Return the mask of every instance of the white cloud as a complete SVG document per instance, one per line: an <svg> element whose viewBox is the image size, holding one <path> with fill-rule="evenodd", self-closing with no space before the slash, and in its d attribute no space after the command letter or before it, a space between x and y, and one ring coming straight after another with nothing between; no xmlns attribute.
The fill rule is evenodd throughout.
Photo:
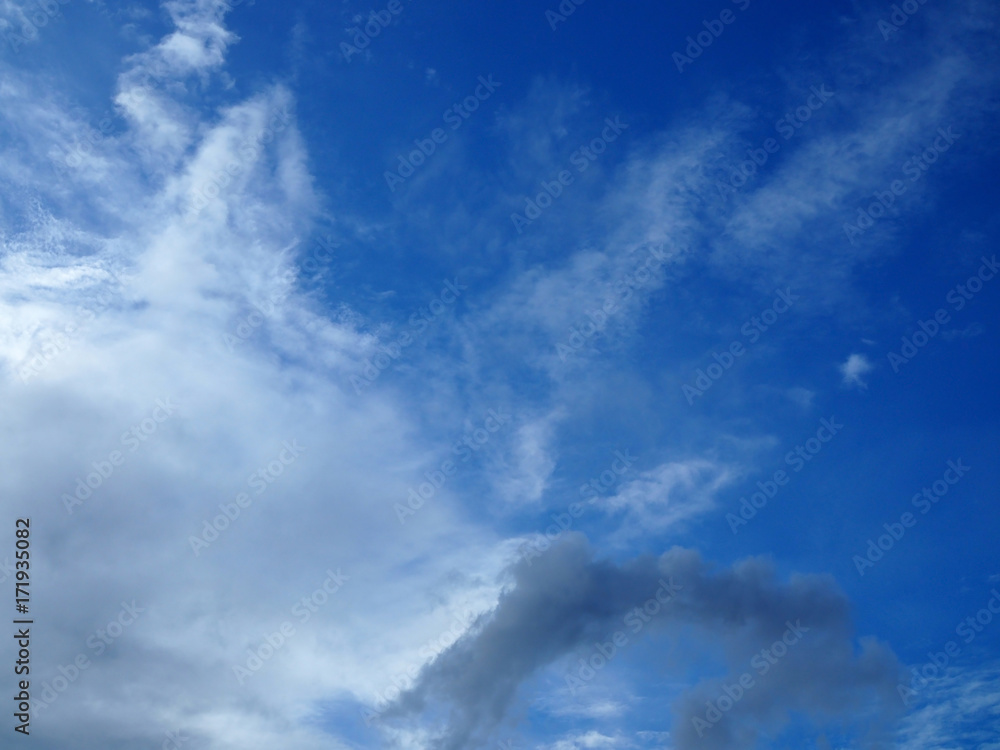
<svg viewBox="0 0 1000 750"><path fill-rule="evenodd" d="M904 720L897 737L897 746L902 750L915 750L929 748L973 747L982 749L995 747L1000 725L996 709L1000 696L1000 670L997 663L991 662L968 668L948 668L945 674L932 678L927 685L921 687L918 695L919 703Z"/></svg>
<svg viewBox="0 0 1000 750"><path fill-rule="evenodd" d="M544 746L548 750L612 750L616 748L625 748L631 746L630 742L620 735L607 735L595 730L578 733Z"/></svg>
<svg viewBox="0 0 1000 750"><path fill-rule="evenodd" d="M318 206L289 90L276 86L209 116L187 104L186 90L217 70L233 37L222 27L220 3L168 3L176 29L154 48L127 61L116 101L128 118L125 131L101 133L79 159L56 170L51 157L95 130L69 106L70 93L52 91L42 78L14 71L4 76L0 172L11 189L1 199L27 220L6 223L0 267L0 314L8 323L0 340L0 427L19 438L7 445L0 485L5 517L29 514L36 525L37 575L55 586L37 605L37 636L48 646L35 654L36 698L80 652L91 658L88 669L39 714L39 747L108 747L112 737L132 747L159 747L166 731L181 731L207 748L289 747L305 750L344 746L307 720L321 703L338 697L370 703L399 667L422 663L421 646L441 634L441 606L488 608L497 595L496 574L510 562L511 550L491 534L457 519L455 495L445 489L405 528L396 522L391 505L402 500L426 451L411 414L389 394L355 395L346 382L374 343L346 314L332 317L286 281L296 273L294 250L312 225ZM288 619L296 634L242 686L232 671ZM87 640L132 598L147 611L99 657ZM209 547L194 556L190 540L243 491L254 500ZM342 569L351 579L305 623L292 613L295 604L321 586L328 569ZM121 435L148 417L158 398L175 399L178 410L133 452ZM289 439L307 449L257 496L247 478L269 464ZM69 514L63 500L116 449L126 460ZM525 476L546 476L534 453L544 434L525 432L518 465ZM231 352L225 340L269 298L252 332ZM196 200L223 170L230 172L225 184L200 207ZM275 109L290 114L280 129L271 120ZM438 581L436 602L427 600L428 581Z"/></svg>
<svg viewBox="0 0 1000 750"><path fill-rule="evenodd" d="M850 355L846 361L838 367L842 375L842 381L844 385L857 387L863 389L867 388L865 376L875 368L865 355L855 353Z"/></svg>
<svg viewBox="0 0 1000 750"><path fill-rule="evenodd" d="M640 474L638 478L622 484L615 495L597 501L598 506L610 514L623 514L619 529L614 536L618 539L630 539L650 533L660 533L707 512L715 507L715 494L735 479L736 474L734 470L722 464L705 459L692 460L667 462Z"/></svg>
<svg viewBox="0 0 1000 750"><path fill-rule="evenodd" d="M543 496L556 465L556 457L554 447L556 426L559 415L553 414L526 423L519 427L508 449L509 457L499 460L499 466L495 468L497 491L504 501L515 505L538 502Z"/></svg>

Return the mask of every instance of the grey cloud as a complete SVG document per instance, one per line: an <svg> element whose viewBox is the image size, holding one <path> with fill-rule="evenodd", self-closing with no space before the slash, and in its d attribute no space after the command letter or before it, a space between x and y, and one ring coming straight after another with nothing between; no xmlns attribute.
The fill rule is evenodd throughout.
<svg viewBox="0 0 1000 750"><path fill-rule="evenodd" d="M537 671L575 650L622 628L623 617L652 597L665 579L679 589L649 625L679 634L682 628L696 631L698 640L729 667L725 680L706 680L693 687L675 703L673 736L678 749L753 748L759 729L780 727L791 710L820 719L864 719L877 728L896 717L895 686L901 669L890 648L873 640L862 640L860 650L855 647L848 600L829 577L799 575L786 582L778 580L772 566L763 559L747 559L728 568L714 567L693 550L674 548L657 558L648 555L621 564L595 559L582 535L570 535L540 558L520 561L509 570L514 585L502 595L496 609L480 618L465 636L423 669L414 687L404 693L386 715L397 719L446 717L446 727L432 746L439 750L478 747L500 722L515 699L518 687ZM755 678L754 685L699 736L692 718L706 715L706 702L722 696L723 683L731 686L747 671ZM750 665L755 654L786 635L790 623L799 627L798 636L764 676Z"/></svg>

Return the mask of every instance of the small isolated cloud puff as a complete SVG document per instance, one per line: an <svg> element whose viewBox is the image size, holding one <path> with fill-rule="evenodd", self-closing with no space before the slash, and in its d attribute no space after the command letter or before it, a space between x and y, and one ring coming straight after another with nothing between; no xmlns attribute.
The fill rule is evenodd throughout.
<svg viewBox="0 0 1000 750"><path fill-rule="evenodd" d="M839 368L842 375L842 381L845 386L866 389L867 385L864 376L875 368L865 355L861 354L851 354L846 361Z"/></svg>

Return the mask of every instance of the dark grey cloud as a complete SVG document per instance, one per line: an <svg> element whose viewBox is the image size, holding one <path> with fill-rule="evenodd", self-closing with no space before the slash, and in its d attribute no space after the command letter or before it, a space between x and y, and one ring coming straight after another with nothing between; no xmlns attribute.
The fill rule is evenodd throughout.
<svg viewBox="0 0 1000 750"><path fill-rule="evenodd" d="M399 698L386 717L427 722L439 719L445 724L433 746L438 750L477 748L505 716L521 684L541 668L624 627L624 618L669 586L674 595L648 623L648 627L683 633L728 668L727 678L699 682L674 703L673 737L678 749L753 748L760 730L780 727L792 710L822 721L834 719L865 722L869 734L893 720L900 705L894 691L902 670L890 648L871 639L855 640L848 600L829 576L798 575L781 582L766 559L749 558L728 568L713 566L694 551L675 547L659 557L645 556L620 564L595 558L583 536L570 535L540 558L520 561L510 569L512 584L493 611L481 617L467 633L421 672L416 684Z"/></svg>

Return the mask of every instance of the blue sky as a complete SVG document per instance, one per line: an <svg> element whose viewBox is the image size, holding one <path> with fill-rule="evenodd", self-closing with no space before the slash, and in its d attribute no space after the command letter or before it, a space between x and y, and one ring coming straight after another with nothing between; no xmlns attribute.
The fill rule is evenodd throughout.
<svg viewBox="0 0 1000 750"><path fill-rule="evenodd" d="M139 2L0 0L0 407L3 524L30 516L32 585L31 741L37 748L441 749L1000 748L1000 564L995 556L998 412L995 367L1000 307L996 201L998 84L997 7L981 0L808 4L751 0L617 6L590 0L489 7L455 2ZM0 553L4 591L14 598L13 533ZM4 664L18 656L5 638Z"/></svg>

